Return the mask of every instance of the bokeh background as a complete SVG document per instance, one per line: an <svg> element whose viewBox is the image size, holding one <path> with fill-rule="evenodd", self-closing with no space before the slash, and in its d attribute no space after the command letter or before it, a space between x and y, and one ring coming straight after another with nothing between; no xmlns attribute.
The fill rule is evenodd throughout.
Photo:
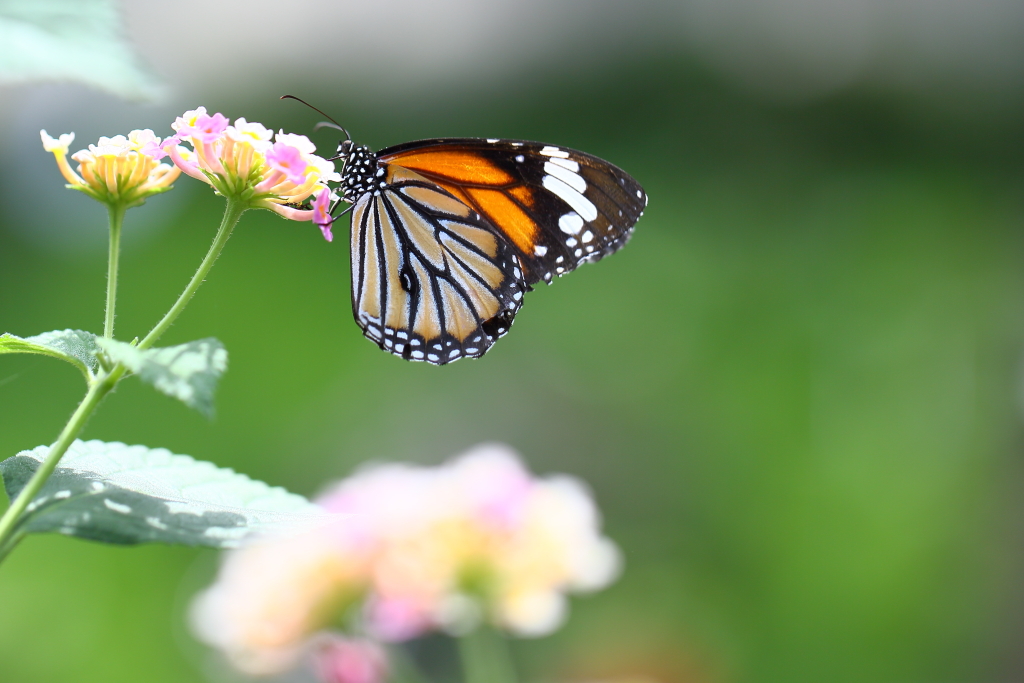
<svg viewBox="0 0 1024 683"><path fill-rule="evenodd" d="M588 481L626 558L626 573L609 591L574 601L569 624L552 638L514 643L525 681L650 680L658 683L1011 681L1024 679L1022 396L1024 370L1024 5L1017 1L747 0L501 2L131 2L111 15L162 88L162 100L138 103L77 83L10 82L0 92L0 328L22 336L66 327L96 330L102 325L106 238L103 208L65 189L37 133L76 131L79 144L146 126L165 136L174 115L198 105L310 136L332 150L335 132L311 132L320 115L276 98L287 91L313 101L373 147L436 136L522 137L583 149L619 164L644 184L652 200L628 248L528 296L513 332L483 359L440 368L402 362L363 339L350 315L346 238L326 245L316 229L261 212L247 213L206 285L165 339L167 344L216 335L232 357L212 423L139 383L125 382L88 426L84 437L160 446L212 461L308 495L368 460L440 461L480 441L504 441L519 449L535 473L570 472ZM27 539L0 569L0 682L207 682L207 658L182 625L188 598L214 574L215 552L166 547L112 548L55 536ZM222 205L206 188L183 177L177 189L128 214L117 332L124 339L147 331L182 289L212 238ZM83 393L76 371L51 359L7 356L0 362L0 451L5 457L52 440Z"/></svg>

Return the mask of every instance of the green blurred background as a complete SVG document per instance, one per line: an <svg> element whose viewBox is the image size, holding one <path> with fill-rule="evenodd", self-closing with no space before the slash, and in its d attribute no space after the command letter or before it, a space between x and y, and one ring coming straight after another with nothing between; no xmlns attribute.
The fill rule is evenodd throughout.
<svg viewBox="0 0 1024 683"><path fill-rule="evenodd" d="M501 440L518 448L535 473L570 472L591 483L610 534L624 549L627 570L612 589L574 601L568 625L551 638L514 643L526 681L576 681L634 677L665 683L1010 681L1023 679L1021 346L1024 341L1024 102L1018 82L986 90L897 87L867 77L793 96L769 97L670 40L602 58L581 48L571 60L537 58L497 77L395 88L384 97L357 94L361 76L348 73L335 88L317 70L288 82L241 78L223 91L208 89L176 111L198 105L292 131L310 132L319 115L274 98L288 90L312 100L373 147L434 136L515 137L580 148L621 165L647 188L651 203L626 250L529 295L512 333L484 358L440 368L401 362L362 338L350 315L346 233L328 246L315 229L259 211L246 214L209 280L164 341L169 344L212 335L226 343L231 360L212 423L136 382L124 382L87 427L85 438L141 443L207 459L309 496L368 460L440 461L480 441ZM191 642L182 621L189 595L213 576L216 554L168 547L113 548L54 536L28 538L0 569L0 682L157 683L207 680L205 654ZM59 328L100 329L105 277L103 210L78 194L10 193L33 163L53 189L63 182L33 135L78 130L78 143L147 125L166 135L173 110L123 104L77 86L27 85L15 89L4 127L28 132L4 148L5 209L0 215L0 328L22 336ZM117 332L124 339L148 331L185 284L212 238L223 205L210 192L184 177L176 191L154 199L127 220ZM8 356L0 364L0 453L6 456L52 441L84 390L75 370L46 358ZM77 101L112 116L75 123ZM52 212L64 200L76 215L71 222ZM331 150L334 132L312 134Z"/></svg>

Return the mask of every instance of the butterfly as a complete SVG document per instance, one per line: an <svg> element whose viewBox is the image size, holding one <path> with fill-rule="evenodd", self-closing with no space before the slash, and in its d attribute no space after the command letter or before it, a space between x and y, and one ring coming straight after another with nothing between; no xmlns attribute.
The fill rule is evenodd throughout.
<svg viewBox="0 0 1024 683"><path fill-rule="evenodd" d="M343 200L351 213L351 266L353 314L364 335L384 350L408 360L443 365L462 358L482 356L511 326L525 295L538 281L547 283L589 261L595 261L620 249L627 242L647 203L647 195L637 181L611 163L582 152L536 142L493 139L456 138L413 141L374 152L368 147L354 144L346 131L334 159L341 161L341 178L332 215Z"/></svg>

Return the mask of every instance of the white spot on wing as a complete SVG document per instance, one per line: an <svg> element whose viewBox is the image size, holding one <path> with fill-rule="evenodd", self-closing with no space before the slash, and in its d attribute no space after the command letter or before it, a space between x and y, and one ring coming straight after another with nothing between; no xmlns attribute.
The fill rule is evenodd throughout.
<svg viewBox="0 0 1024 683"><path fill-rule="evenodd" d="M575 212L571 212L561 216L559 219L559 227L562 232L571 235L578 235L583 226L584 222L582 218Z"/></svg>
<svg viewBox="0 0 1024 683"><path fill-rule="evenodd" d="M546 246L540 245L536 245L534 251L535 255L540 257L545 256L548 250Z"/></svg>
<svg viewBox="0 0 1024 683"><path fill-rule="evenodd" d="M562 181L550 175L545 175L542 182L544 187L558 196L580 215L585 221L591 221L597 218L598 214L596 207L588 199L571 187Z"/></svg>
<svg viewBox="0 0 1024 683"><path fill-rule="evenodd" d="M582 193L586 190L587 185L584 179L576 173L551 162L546 162L544 168L545 172L561 180L578 192Z"/></svg>
<svg viewBox="0 0 1024 683"><path fill-rule="evenodd" d="M568 158L568 153L564 151L557 147L551 146L546 146L539 151L539 154L551 157L555 157Z"/></svg>
<svg viewBox="0 0 1024 683"><path fill-rule="evenodd" d="M552 158L549 163L557 165L567 169L576 174L579 170L579 165L577 162L563 158Z"/></svg>
<svg viewBox="0 0 1024 683"><path fill-rule="evenodd" d="M499 139L487 139L487 142L492 144L495 143L499 142Z"/></svg>

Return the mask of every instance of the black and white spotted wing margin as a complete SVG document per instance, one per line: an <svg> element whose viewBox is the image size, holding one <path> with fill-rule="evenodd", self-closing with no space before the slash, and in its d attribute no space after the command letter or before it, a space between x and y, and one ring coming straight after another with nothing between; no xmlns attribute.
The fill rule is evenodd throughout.
<svg viewBox="0 0 1024 683"><path fill-rule="evenodd" d="M496 236L485 221L473 210L441 188L406 168L388 167L382 190L364 193L353 210L351 241L353 312L362 332L382 349L409 360L443 364L465 357L478 357L507 332L527 290L519 258L507 243Z"/></svg>

